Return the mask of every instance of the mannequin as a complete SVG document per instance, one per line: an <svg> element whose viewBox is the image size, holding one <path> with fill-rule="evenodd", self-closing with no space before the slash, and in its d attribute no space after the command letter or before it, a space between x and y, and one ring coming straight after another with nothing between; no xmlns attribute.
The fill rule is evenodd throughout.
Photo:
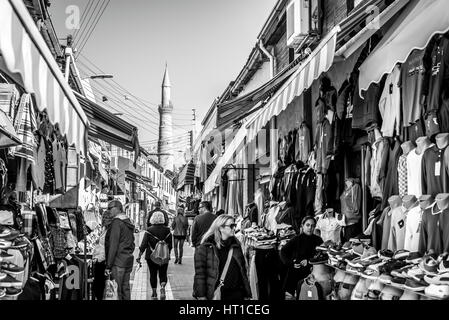
<svg viewBox="0 0 449 320"><path fill-rule="evenodd" d="M420 155L433 144L427 136L422 136L424 137L419 137L416 141L417 146L416 151L417 154Z"/></svg>
<svg viewBox="0 0 449 320"><path fill-rule="evenodd" d="M400 196L392 196L388 199L391 209L391 220L390 233L388 243L388 249L393 251L402 250L404 249L405 239L405 234L406 210L403 206L402 200Z"/></svg>
<svg viewBox="0 0 449 320"><path fill-rule="evenodd" d="M441 133L443 134L438 134L435 139L436 139L436 143L437 147L441 150L446 148L449 144L449 133Z"/></svg>
<svg viewBox="0 0 449 320"><path fill-rule="evenodd" d="M435 203L435 199L430 195L422 195L419 199L419 204L422 210L424 210L430 207Z"/></svg>
<svg viewBox="0 0 449 320"><path fill-rule="evenodd" d="M408 210L409 210L419 205L418 200L415 195L407 195L402 198L403 203L404 207Z"/></svg>
<svg viewBox="0 0 449 320"><path fill-rule="evenodd" d="M402 202L401 197L397 195L392 195L388 200L388 202L391 208L391 210L393 210L398 207L402 205Z"/></svg>
<svg viewBox="0 0 449 320"><path fill-rule="evenodd" d="M448 193L444 193L442 194L438 194L435 199L438 207L441 211L447 210L449 207L449 195Z"/></svg>
<svg viewBox="0 0 449 320"><path fill-rule="evenodd" d="M403 151L403 155L406 156L410 153L409 152L415 148L414 144L410 141L408 141L404 142L401 146L401 147Z"/></svg>
<svg viewBox="0 0 449 320"><path fill-rule="evenodd" d="M377 128L374 129L375 141L377 141L382 138L382 135L379 129L380 128L375 127Z"/></svg>

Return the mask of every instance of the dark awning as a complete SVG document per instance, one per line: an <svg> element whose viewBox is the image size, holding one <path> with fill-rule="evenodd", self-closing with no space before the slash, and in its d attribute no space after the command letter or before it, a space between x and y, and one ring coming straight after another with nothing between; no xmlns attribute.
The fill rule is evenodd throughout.
<svg viewBox="0 0 449 320"><path fill-rule="evenodd" d="M87 116L90 122L90 125L88 133L89 137L97 138L121 148L130 151L139 151L139 146L137 136L137 128L124 120L116 116L96 103L75 92L74 93Z"/></svg>
<svg viewBox="0 0 449 320"><path fill-rule="evenodd" d="M259 109L256 105L270 97L273 93L277 91L280 87L297 68L299 65L298 61L295 61L278 74L272 79L260 87L249 93L243 96L233 100L225 102L217 106L217 127L219 128L240 120Z"/></svg>
<svg viewBox="0 0 449 320"><path fill-rule="evenodd" d="M192 161L190 162L184 166L179 175L178 179L177 190L181 189L184 185L193 185L194 183L194 178L195 166Z"/></svg>

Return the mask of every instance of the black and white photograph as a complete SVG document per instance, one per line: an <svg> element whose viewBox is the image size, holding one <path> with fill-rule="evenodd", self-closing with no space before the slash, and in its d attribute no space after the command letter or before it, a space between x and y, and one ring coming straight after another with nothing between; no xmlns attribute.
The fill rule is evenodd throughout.
<svg viewBox="0 0 449 320"><path fill-rule="evenodd" d="M164 306L165 318L188 319L250 317L267 320L289 310L305 310L305 301L319 301L336 305L341 301L421 300L434 301L449 300L449 0L0 0L0 303L17 304L21 301L73 302L113 306L145 300L144 308Z"/></svg>

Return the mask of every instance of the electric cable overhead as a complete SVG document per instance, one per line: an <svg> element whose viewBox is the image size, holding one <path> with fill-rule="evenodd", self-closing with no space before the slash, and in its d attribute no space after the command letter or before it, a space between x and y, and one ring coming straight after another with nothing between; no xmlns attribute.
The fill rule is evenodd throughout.
<svg viewBox="0 0 449 320"><path fill-rule="evenodd" d="M94 15L97 8L100 3L100 1L92 1L96 3L95 7L91 10L91 12L86 14L86 19L85 19L84 23L81 27L79 32L77 33L76 37L78 38L76 42L74 37L74 43L78 44L84 34L86 29L89 28L91 21L91 20ZM88 16L90 17L87 18L87 15Z"/></svg>
<svg viewBox="0 0 449 320"><path fill-rule="evenodd" d="M73 42L78 37L79 33L80 32L85 21L85 18L88 16L89 12L91 9L94 2L93 0L89 0L88 4L87 4L85 9L84 10L82 14L82 17L80 22L79 27L75 32L73 36Z"/></svg>

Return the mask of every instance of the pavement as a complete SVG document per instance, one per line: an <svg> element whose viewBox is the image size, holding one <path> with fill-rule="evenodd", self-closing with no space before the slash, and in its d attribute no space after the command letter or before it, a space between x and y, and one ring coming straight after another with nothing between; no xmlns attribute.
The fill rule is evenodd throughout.
<svg viewBox="0 0 449 320"><path fill-rule="evenodd" d="M166 286L166 300L192 300L193 281L194 273L194 262L193 260L194 250L188 243L184 243L184 251L181 265L174 264L174 250L172 250L168 270L168 282ZM151 300L151 294L152 292L149 280L150 277L148 267L144 258L142 261L142 267L137 266L137 264L133 267L133 271L131 275L131 300ZM136 249L134 253L135 259L138 256L140 241L143 237L143 232L135 235ZM160 293L158 280L158 297Z"/></svg>

